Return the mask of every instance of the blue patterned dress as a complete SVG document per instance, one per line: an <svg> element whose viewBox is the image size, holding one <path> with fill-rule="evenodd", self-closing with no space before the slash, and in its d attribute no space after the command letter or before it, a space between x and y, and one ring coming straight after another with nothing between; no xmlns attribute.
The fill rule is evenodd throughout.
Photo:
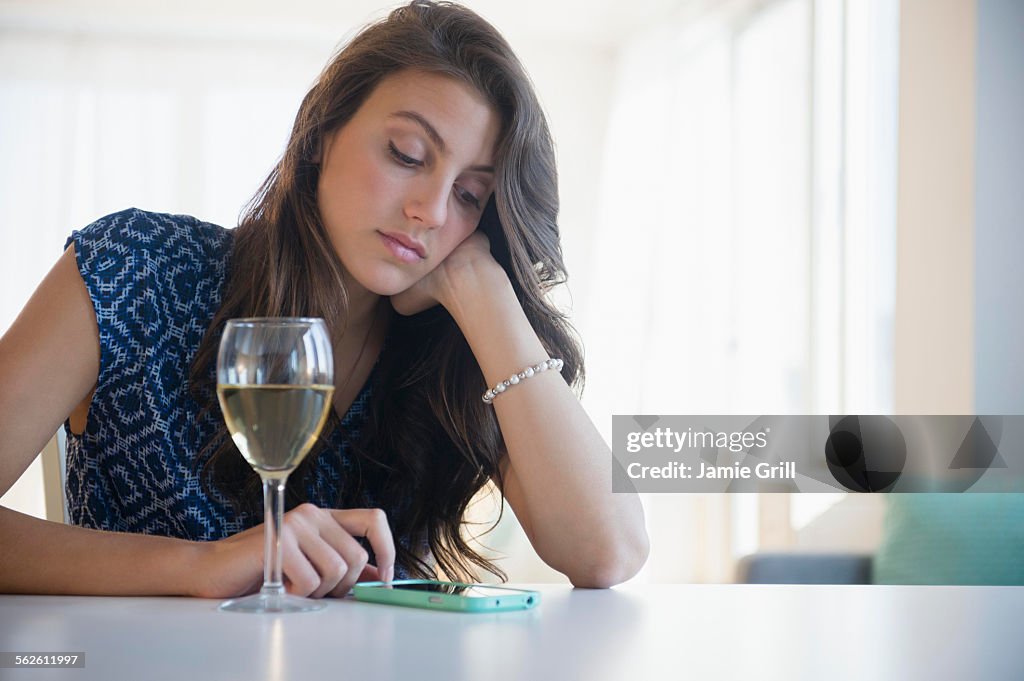
<svg viewBox="0 0 1024 681"><path fill-rule="evenodd" d="M206 329L219 306L232 246L232 231L187 216L162 214L130 209L104 217L72 235L78 266L96 312L101 350L99 374L84 434L74 435L67 422L67 502L71 522L84 527L201 540L217 540L261 523L263 519L235 514L225 498L207 494L200 483L197 455L219 425L220 412L200 419L200 409L187 390L190 365ZM347 451L365 420L373 375L336 428L324 435L328 441L306 485L306 499L320 507L336 507L346 471L353 467ZM374 490L365 489L342 507L375 507ZM407 538L394 538L408 547Z"/></svg>

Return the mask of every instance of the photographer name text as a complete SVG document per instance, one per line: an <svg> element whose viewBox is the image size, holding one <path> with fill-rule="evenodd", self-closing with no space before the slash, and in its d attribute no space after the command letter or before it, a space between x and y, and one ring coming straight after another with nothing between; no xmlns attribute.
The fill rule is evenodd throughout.
<svg viewBox="0 0 1024 681"><path fill-rule="evenodd" d="M751 466L737 462L731 465L710 465L700 461L698 467L679 462L672 462L666 465L650 466L635 462L628 464L627 475L632 479L784 479L796 480L796 465L794 461L785 461L776 463L761 462Z"/></svg>

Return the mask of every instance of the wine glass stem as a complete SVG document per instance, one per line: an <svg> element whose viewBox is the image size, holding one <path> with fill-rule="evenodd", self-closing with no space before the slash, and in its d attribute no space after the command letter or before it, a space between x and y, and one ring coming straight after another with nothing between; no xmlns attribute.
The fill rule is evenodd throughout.
<svg viewBox="0 0 1024 681"><path fill-rule="evenodd" d="M283 583L281 531L283 522L285 478L272 478L264 477L263 482L265 517L265 545L264 582L261 593L270 596L285 596L285 589Z"/></svg>

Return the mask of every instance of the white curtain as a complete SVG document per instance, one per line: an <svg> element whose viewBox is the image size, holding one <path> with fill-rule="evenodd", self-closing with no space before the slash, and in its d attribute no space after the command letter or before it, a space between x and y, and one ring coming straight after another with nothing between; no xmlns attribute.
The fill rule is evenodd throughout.
<svg viewBox="0 0 1024 681"><path fill-rule="evenodd" d="M780 0L720 3L718 9L638 35L621 53L609 123L603 183L595 198L601 205L588 291L576 299L580 327L588 341L588 408L598 414L754 414L886 412L891 408L891 320L894 288L896 3L879 0L854 4L835 0ZM646 495L652 557L640 578L655 581L730 581L737 557L759 549L792 547L798 531L844 495Z"/></svg>
<svg viewBox="0 0 1024 681"><path fill-rule="evenodd" d="M229 227L279 156L301 97L332 51L333 44L235 41L227 45L188 37L139 36L52 30L8 30L0 34L0 188L0 264L4 291L0 313L0 328L6 329L61 251L67 234L100 216L132 206L158 211L187 213Z"/></svg>

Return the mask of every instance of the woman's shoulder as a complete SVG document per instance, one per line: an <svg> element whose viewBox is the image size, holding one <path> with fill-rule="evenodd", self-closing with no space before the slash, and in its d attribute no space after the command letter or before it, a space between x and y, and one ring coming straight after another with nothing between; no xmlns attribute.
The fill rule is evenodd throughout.
<svg viewBox="0 0 1024 681"><path fill-rule="evenodd" d="M171 323L192 324L197 317L207 319L219 299L221 287L226 277L231 251L232 231L190 216L158 213L131 208L101 218L70 235L67 244L74 244L78 268L100 320L115 320L118 325L131 318L138 325Z"/></svg>
<svg viewBox="0 0 1024 681"><path fill-rule="evenodd" d="M150 259L186 260L198 258L223 256L230 247L232 232L222 227L202 221L192 216L147 211L136 208L129 208L102 217L82 229L73 232L66 245L74 242L79 253L79 260L100 256L107 260L143 255Z"/></svg>

